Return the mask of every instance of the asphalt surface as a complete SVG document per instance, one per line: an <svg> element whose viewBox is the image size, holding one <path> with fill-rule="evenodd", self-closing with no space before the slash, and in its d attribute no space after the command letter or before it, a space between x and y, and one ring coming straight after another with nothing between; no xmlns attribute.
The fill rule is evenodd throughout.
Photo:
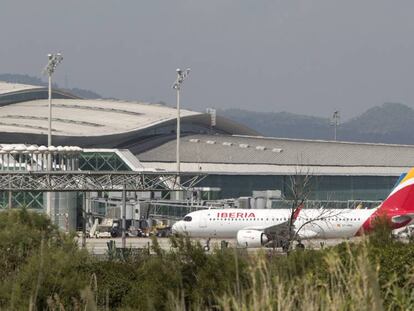
<svg viewBox="0 0 414 311"><path fill-rule="evenodd" d="M86 241L86 248L93 254L98 255L102 255L106 254L108 249L107 244L110 240L115 241L117 247L122 247L122 242L121 238L88 238ZM322 247L336 245L346 240L343 239L333 239L329 240L316 240L304 241L305 247L313 249L319 249ZM146 238L128 237L126 240L126 248L147 248L153 244L151 238ZM158 242L161 248L168 251L171 247L169 238L157 238ZM221 244L221 239L211 239L210 244L210 249L216 247L220 248ZM226 240L229 244L228 247L232 247L236 246L236 239L228 239ZM206 239L198 239L202 245L206 244ZM257 251L258 249L249 249L247 250L251 251ZM79 239L79 244L81 243L81 239ZM354 241L356 238L351 239Z"/></svg>

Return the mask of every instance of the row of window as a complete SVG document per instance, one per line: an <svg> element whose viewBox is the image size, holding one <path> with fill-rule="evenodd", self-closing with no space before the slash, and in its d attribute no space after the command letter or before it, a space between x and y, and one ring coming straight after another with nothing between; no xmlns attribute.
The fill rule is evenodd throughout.
<svg viewBox="0 0 414 311"><path fill-rule="evenodd" d="M271 218L273 219L265 218L267 219L261 218L213 218L208 219L211 221L242 221L246 220L259 221L286 221L289 219L285 218ZM315 219L307 218L299 218L299 220L306 221L318 220L337 221L335 222L342 221L360 221L360 218L319 218ZM192 221L190 216L187 216L191 219L187 220L189 219L185 216L184 221Z"/></svg>
<svg viewBox="0 0 414 311"><path fill-rule="evenodd" d="M271 219L267 218L266 219L262 218L225 218L211 218L208 220L213 221L250 221L264 221L264 220L268 221ZM274 219L274 218L270 220L273 221L287 221L287 218L278 218Z"/></svg>

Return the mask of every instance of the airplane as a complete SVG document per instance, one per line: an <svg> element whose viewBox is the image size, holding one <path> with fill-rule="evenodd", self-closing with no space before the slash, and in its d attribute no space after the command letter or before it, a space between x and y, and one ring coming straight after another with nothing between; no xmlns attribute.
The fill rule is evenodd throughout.
<svg viewBox="0 0 414 311"><path fill-rule="evenodd" d="M237 244L242 247L253 248L265 246L281 247L285 250L290 249L289 240L298 241L297 248L305 248L301 240L316 239L348 238L371 232L375 227L379 218L384 218L390 225L392 229L402 228L414 220L414 167L408 173L402 175L387 198L376 208L370 209L305 209L300 206L292 216L292 209L209 209L196 211L188 214L181 220L175 223L172 228L172 232L176 234L186 234L191 237L211 239L209 238L236 238ZM292 226L288 225L292 221Z"/></svg>

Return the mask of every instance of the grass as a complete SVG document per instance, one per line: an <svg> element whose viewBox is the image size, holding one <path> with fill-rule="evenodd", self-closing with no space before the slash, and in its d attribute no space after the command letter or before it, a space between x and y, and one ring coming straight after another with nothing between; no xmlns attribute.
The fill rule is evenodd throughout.
<svg viewBox="0 0 414 311"><path fill-rule="evenodd" d="M253 253L238 249L215 249L207 255L200 244L184 237L171 239L171 249L167 251L160 248L154 239L152 254L142 253L122 259L98 260L86 252L78 248L72 237L62 234L46 220L26 212L5 212L0 214L0 247L1 268L0 291L0 310L201 310L311 310L414 310L414 271L412 263L414 256L414 244L391 240L387 232L381 231L357 244L345 243L321 250L294 251L287 256L270 256L267 251Z"/></svg>

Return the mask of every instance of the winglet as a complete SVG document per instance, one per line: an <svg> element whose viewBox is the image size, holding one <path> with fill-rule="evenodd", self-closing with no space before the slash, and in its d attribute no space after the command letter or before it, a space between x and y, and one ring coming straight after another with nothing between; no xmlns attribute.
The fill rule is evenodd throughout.
<svg viewBox="0 0 414 311"><path fill-rule="evenodd" d="M303 203L299 205L295 211L293 215L293 221L295 221L298 217L300 213L304 206Z"/></svg>

